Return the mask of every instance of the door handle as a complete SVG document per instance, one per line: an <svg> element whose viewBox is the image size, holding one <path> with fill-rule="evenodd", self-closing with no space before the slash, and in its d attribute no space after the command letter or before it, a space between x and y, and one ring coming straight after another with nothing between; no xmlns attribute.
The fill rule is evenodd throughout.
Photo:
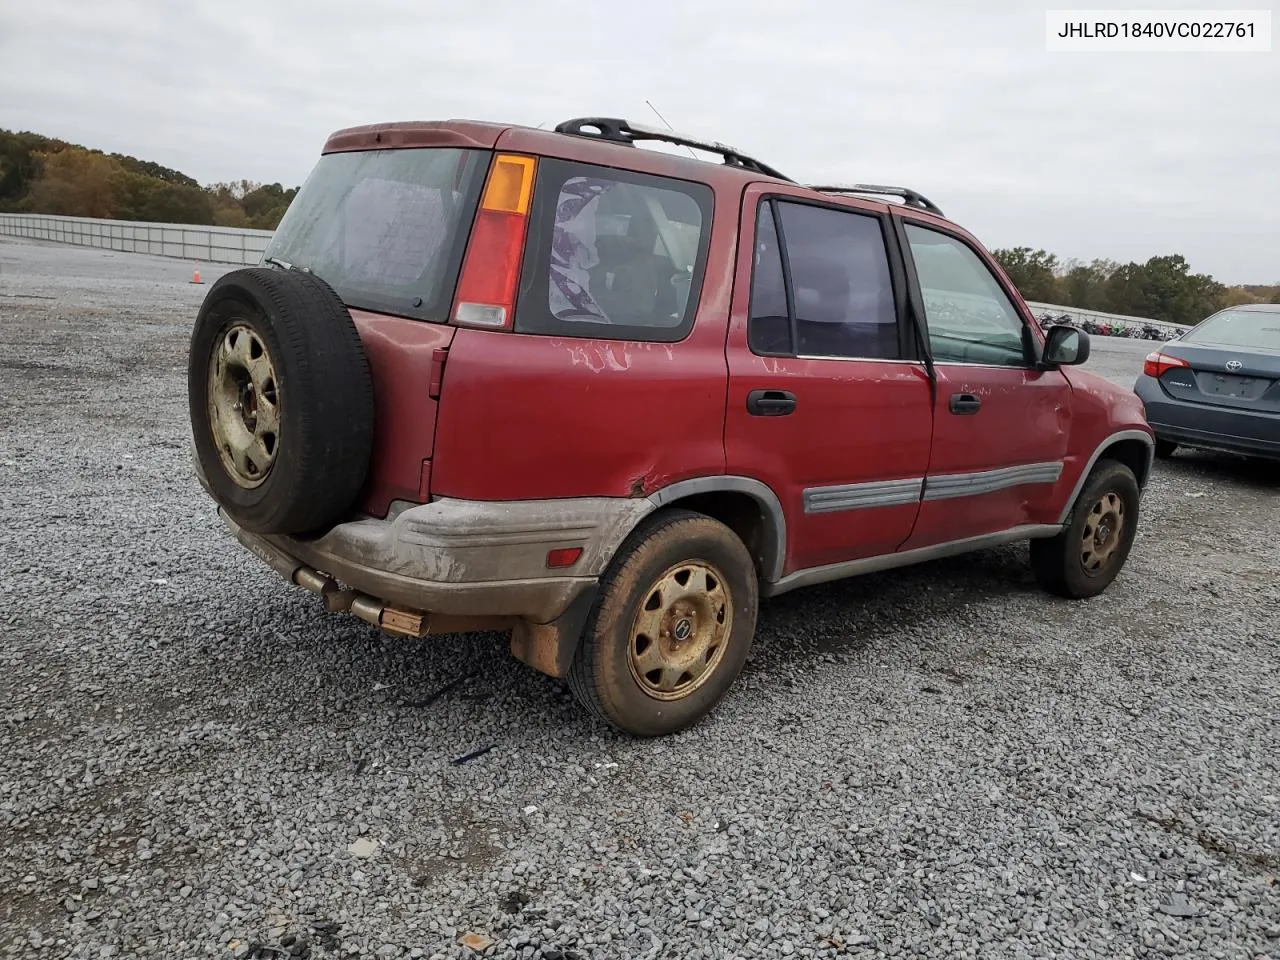
<svg viewBox="0 0 1280 960"><path fill-rule="evenodd" d="M971 415L978 412L982 402L977 395L961 393L951 395L949 402L950 412L957 415Z"/></svg>
<svg viewBox="0 0 1280 960"><path fill-rule="evenodd" d="M795 395L788 391L759 389L750 391L747 397L746 406L749 414L756 416L784 416L790 414L796 408L797 402Z"/></svg>

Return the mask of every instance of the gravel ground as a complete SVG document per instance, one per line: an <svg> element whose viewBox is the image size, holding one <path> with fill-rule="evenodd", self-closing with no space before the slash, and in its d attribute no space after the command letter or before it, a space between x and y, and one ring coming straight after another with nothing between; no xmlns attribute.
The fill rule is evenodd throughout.
<svg viewBox="0 0 1280 960"><path fill-rule="evenodd" d="M1280 958L1279 586L1277 472L1228 458L1183 454L1157 467L1132 561L1107 595L1081 604L1054 601L1033 587L1021 547L796 592L765 605L760 632L770 642L711 721L665 742L632 742L588 721L558 684L511 660L497 636L390 640L352 618L332 618L229 540L188 467L184 360L188 327L206 287L189 285L190 263L0 240L0 929L0 957L231 957L292 941L315 957L468 957L465 935L496 958L931 957L1036 958ZM1095 367L1128 386L1151 344L1095 340Z"/></svg>

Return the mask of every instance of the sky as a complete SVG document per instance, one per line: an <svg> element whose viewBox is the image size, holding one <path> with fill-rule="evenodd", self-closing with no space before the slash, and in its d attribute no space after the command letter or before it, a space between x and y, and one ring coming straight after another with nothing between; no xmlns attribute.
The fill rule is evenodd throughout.
<svg viewBox="0 0 1280 960"><path fill-rule="evenodd" d="M1280 283L1280 40L1270 53L1066 53L1045 51L1045 10L1065 2L906 0L893 4L838 0L535 0L343 0L0 0L0 128L23 129L177 168L204 183L244 179L294 185L304 180L329 132L365 122L466 118L548 126L576 116L616 116L660 126L646 99L680 132L732 144L801 181L879 182L908 186L925 194L990 248L1022 245L1050 250L1061 258L1131 260L1181 252L1194 269L1228 283ZM1273 0L1232 5L1203 0L1193 8L1271 9ZM1089 9L1125 9L1127 5L1090 0Z"/></svg>

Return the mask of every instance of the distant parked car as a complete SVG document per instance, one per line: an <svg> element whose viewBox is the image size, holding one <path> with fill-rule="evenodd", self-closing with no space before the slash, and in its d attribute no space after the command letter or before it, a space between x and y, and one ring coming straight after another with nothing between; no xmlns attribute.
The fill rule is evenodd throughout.
<svg viewBox="0 0 1280 960"><path fill-rule="evenodd" d="M1280 303L1231 307L1213 314L1187 332L1148 355L1135 387L1157 438L1156 455L1167 459L1180 446L1280 460Z"/></svg>

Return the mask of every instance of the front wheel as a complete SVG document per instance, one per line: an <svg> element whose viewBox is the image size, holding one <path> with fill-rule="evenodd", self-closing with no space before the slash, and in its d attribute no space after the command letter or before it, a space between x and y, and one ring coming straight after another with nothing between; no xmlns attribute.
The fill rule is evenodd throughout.
<svg viewBox="0 0 1280 960"><path fill-rule="evenodd" d="M669 510L653 515L625 541L607 571L567 680L578 702L622 732L647 737L671 734L695 725L719 703L744 667L754 637L758 602L758 583L752 557L742 542L728 527L706 516L683 510Z"/></svg>
<svg viewBox="0 0 1280 960"><path fill-rule="evenodd" d="M1102 593L1114 580L1126 562L1136 535L1139 512L1140 490L1134 473L1126 465L1104 459L1095 469L1079 495L1066 528L1053 538L1032 540L1030 547L1032 569L1037 582L1050 593L1072 599L1092 597Z"/></svg>

